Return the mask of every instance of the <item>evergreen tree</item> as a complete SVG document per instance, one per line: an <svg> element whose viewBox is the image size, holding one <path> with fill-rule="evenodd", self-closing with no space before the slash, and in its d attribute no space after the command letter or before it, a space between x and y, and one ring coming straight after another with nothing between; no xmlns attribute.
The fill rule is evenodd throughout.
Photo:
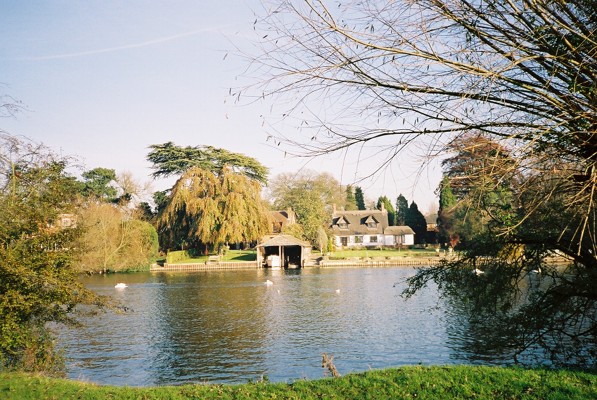
<svg viewBox="0 0 597 400"><path fill-rule="evenodd" d="M455 247L458 242L459 238L458 234L453 231L453 225L452 220L455 206L457 201L451 189L450 180L447 176L444 176L439 187L439 206L437 223L439 228L438 239L440 243L447 243L450 247Z"/></svg>
<svg viewBox="0 0 597 400"><path fill-rule="evenodd" d="M395 226L402 226L407 225L406 220L409 208L407 199L401 194L397 197L395 213L396 211L395 222Z"/></svg>
<svg viewBox="0 0 597 400"><path fill-rule="evenodd" d="M352 185L347 185L346 190L346 199L345 210L349 211L352 210L356 210L357 206L355 196Z"/></svg>
<svg viewBox="0 0 597 400"><path fill-rule="evenodd" d="M85 171L82 175L83 179L84 179L82 192L84 196L91 197L111 202L116 198L117 192L116 188L112 185L116 180L116 175L115 170L111 169L98 167L88 171Z"/></svg>
<svg viewBox="0 0 597 400"><path fill-rule="evenodd" d="M391 202L387 196L380 196L377 201L376 208L381 211L383 203L383 205L388 214L388 220L389 226L391 226L395 225L396 212Z"/></svg>
<svg viewBox="0 0 597 400"><path fill-rule="evenodd" d="M356 205L358 210L365 210L366 208L365 204L364 195L361 187L357 186L356 188L355 186L355 199Z"/></svg>
<svg viewBox="0 0 597 400"><path fill-rule="evenodd" d="M415 233L415 243L420 244L425 242L427 227L426 221L424 216L419 210L417 204L413 201L408 209L405 220L406 225L412 228Z"/></svg>
<svg viewBox="0 0 597 400"><path fill-rule="evenodd" d="M176 146L172 141L167 143L154 145L149 146L151 150L146 159L153 164L152 167L155 170L152 175L156 178L181 174L191 167L198 167L219 175L224 168L228 168L237 173L240 173L265 185L267 181L268 169L255 159L251 157L238 153L234 153L227 150L210 146L190 146L184 147Z"/></svg>

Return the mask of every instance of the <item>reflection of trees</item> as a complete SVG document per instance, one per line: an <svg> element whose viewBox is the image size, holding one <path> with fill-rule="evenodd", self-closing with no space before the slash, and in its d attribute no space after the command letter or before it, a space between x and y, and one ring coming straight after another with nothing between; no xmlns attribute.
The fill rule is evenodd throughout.
<svg viewBox="0 0 597 400"><path fill-rule="evenodd" d="M255 344L264 341L266 333L264 316L262 311L263 291L255 290L253 272L247 274L240 272L232 274L228 273L164 274L159 276L160 281L167 283L164 287L157 310L160 315L156 320L160 323L158 328L162 336L156 339L162 342L158 349L156 361L160 370L174 372L184 380L194 379L219 380L241 376L259 376L264 373L263 354L258 353L253 349L263 347ZM164 376L166 382L177 378Z"/></svg>
<svg viewBox="0 0 597 400"><path fill-rule="evenodd" d="M578 366L595 368L597 361L597 346L596 337L597 311L594 300L583 295L584 286L595 282L595 277L585 270L553 266L531 267L523 261L475 260L475 267L485 272L479 275L472 273L472 260L454 262L420 271L416 276L410 279L410 287L403 293L408 297L421 287L432 281L437 282L441 296L447 300L451 325L448 333L454 338L455 349L474 362L500 359L525 364L548 364L562 366Z"/></svg>

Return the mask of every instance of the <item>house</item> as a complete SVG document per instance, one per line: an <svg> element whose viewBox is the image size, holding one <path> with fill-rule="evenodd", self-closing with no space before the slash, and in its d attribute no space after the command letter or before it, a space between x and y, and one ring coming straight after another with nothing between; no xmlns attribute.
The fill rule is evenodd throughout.
<svg viewBox="0 0 597 400"><path fill-rule="evenodd" d="M388 246L393 247L410 245L414 244L414 232L409 226L389 226L388 219L388 214L382 205L382 210L355 210L351 211L337 210L334 205L333 209L332 222L331 227L334 237L334 245L337 247L349 248L360 247L377 247Z"/></svg>
<svg viewBox="0 0 597 400"><path fill-rule="evenodd" d="M282 211L270 211L271 226L270 233L274 234L278 234L282 232L285 227L296 223L296 215L291 208L287 208L286 210Z"/></svg>
<svg viewBox="0 0 597 400"><path fill-rule="evenodd" d="M57 230L64 229L73 228L77 227L77 216L74 214L59 214L55 220L47 224L47 227L52 230Z"/></svg>

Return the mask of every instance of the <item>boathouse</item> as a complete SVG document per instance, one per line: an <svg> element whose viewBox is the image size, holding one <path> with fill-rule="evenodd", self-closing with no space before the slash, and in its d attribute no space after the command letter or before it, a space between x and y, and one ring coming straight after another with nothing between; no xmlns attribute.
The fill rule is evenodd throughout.
<svg viewBox="0 0 597 400"><path fill-rule="evenodd" d="M267 237L257 246L257 260L258 266L265 267L280 268L302 268L305 264L305 260L309 259L311 251L311 245L307 242L298 239L290 235L281 234Z"/></svg>

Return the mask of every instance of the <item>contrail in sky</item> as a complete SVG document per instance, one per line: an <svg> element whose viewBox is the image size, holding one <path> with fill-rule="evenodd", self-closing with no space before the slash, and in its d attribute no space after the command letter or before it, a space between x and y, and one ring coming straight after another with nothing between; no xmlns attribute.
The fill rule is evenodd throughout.
<svg viewBox="0 0 597 400"><path fill-rule="evenodd" d="M73 53L51 55L35 57L29 57L21 58L21 60L39 61L46 60L62 59L107 53L131 49L135 48L139 48L170 41L207 32L217 31L225 27L206 28L170 36L163 37L139 43L94 50L85 51Z"/></svg>

